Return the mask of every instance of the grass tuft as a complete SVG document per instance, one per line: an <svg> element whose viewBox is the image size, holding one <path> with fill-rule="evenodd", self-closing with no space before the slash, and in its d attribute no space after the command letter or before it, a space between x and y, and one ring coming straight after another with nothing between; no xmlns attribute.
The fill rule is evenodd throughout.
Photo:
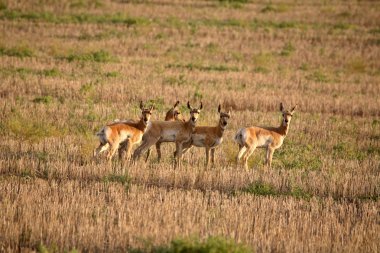
<svg viewBox="0 0 380 253"><path fill-rule="evenodd" d="M148 252L155 253L188 253L192 252L207 253L247 253L253 251L249 247L239 243L237 243L230 239L225 239L221 237L209 237L205 240L201 240L197 238L177 239L172 240L169 245L152 246L148 245L144 248L136 249L129 249L129 252L138 253Z"/></svg>
<svg viewBox="0 0 380 253"><path fill-rule="evenodd" d="M365 73L367 68L366 64L363 60L359 58L356 58L346 63L345 68L346 72L351 73Z"/></svg>
<svg viewBox="0 0 380 253"><path fill-rule="evenodd" d="M62 57L70 62L75 61L79 61L98 62L103 63L112 62L116 62L118 59L114 56L108 52L104 50L98 50L100 51L95 51L87 53L73 53L68 55L68 56L64 57Z"/></svg>
<svg viewBox="0 0 380 253"><path fill-rule="evenodd" d="M259 73L265 73L263 74L269 73L271 69L272 69L276 62L276 60L273 55L272 53L265 52L261 52L253 57L254 68L254 72Z"/></svg>
<svg viewBox="0 0 380 253"><path fill-rule="evenodd" d="M272 185L264 183L265 182L259 181L255 181L242 190L243 192L251 194L264 196L268 196L272 195L273 196L278 194L277 192Z"/></svg>
<svg viewBox="0 0 380 253"><path fill-rule="evenodd" d="M48 137L61 135L61 133L58 128L46 122L42 122L37 118L30 117L26 118L16 113L7 118L2 127L2 131L7 134L14 135L14 138L22 140L26 140L36 142Z"/></svg>
<svg viewBox="0 0 380 253"><path fill-rule="evenodd" d="M116 71L110 71L112 72L107 72L105 73L105 77L110 78L114 78L120 76L120 73Z"/></svg>
<svg viewBox="0 0 380 253"><path fill-rule="evenodd" d="M281 56L288 56L293 52L295 51L295 48L291 42L287 42L283 47L281 52L280 53Z"/></svg>
<svg viewBox="0 0 380 253"><path fill-rule="evenodd" d="M33 50L26 46L20 46L8 48L1 46L0 47L0 56L2 55L16 57L24 58L25 57L30 57L34 56L34 54Z"/></svg>
<svg viewBox="0 0 380 253"><path fill-rule="evenodd" d="M262 13L272 12L277 13L284 12L288 10L288 7L286 5L282 4L274 5L270 3L271 4L268 4L263 8L261 10Z"/></svg>
<svg viewBox="0 0 380 253"><path fill-rule="evenodd" d="M61 74L59 70L55 68L50 68L52 69L45 69L39 72L44 76L47 77L57 77L61 75Z"/></svg>
<svg viewBox="0 0 380 253"><path fill-rule="evenodd" d="M297 199L303 199L308 201L312 198L312 194L309 193L305 191L301 188L298 186L294 186L292 189L291 193L290 191L290 196L295 197Z"/></svg>
<svg viewBox="0 0 380 253"><path fill-rule="evenodd" d="M117 174L110 174L104 177L103 180L105 182L112 182L119 183L124 184L122 185L128 184L132 181L131 180L130 176L127 173L123 175Z"/></svg>
<svg viewBox="0 0 380 253"><path fill-rule="evenodd" d="M188 64L169 64L165 67L170 68L182 68L190 70L210 71L229 72L227 71L235 72L239 71L239 68L234 66L218 65L206 65L208 66L197 64L190 63Z"/></svg>
<svg viewBox="0 0 380 253"><path fill-rule="evenodd" d="M143 18L136 18L127 16L121 13L97 15L93 14L83 13L79 13L63 15L57 15L53 13L49 12L24 12L17 10L11 10L5 9L0 14L0 19L16 20L23 19L31 21L40 21L54 23L85 23L108 24L123 24L128 26L149 24L151 22L147 19Z"/></svg>
<svg viewBox="0 0 380 253"><path fill-rule="evenodd" d="M316 70L318 71L314 71L313 73L306 76L306 79L315 81L316 82L325 83L329 82L329 79L327 75L320 70Z"/></svg>
<svg viewBox="0 0 380 253"><path fill-rule="evenodd" d="M165 111L164 110L165 106L165 102L163 98L161 97L156 97L158 98L148 99L150 100L146 101L145 106L148 107L152 106L159 112ZM137 103L136 105L135 104L136 108L138 107Z"/></svg>
<svg viewBox="0 0 380 253"><path fill-rule="evenodd" d="M1 0L0 3L0 11L5 10L8 8L7 3L5 1Z"/></svg>
<svg viewBox="0 0 380 253"><path fill-rule="evenodd" d="M51 96L47 95L48 96L40 96L33 99L33 102L36 103L49 104L53 102L53 98Z"/></svg>

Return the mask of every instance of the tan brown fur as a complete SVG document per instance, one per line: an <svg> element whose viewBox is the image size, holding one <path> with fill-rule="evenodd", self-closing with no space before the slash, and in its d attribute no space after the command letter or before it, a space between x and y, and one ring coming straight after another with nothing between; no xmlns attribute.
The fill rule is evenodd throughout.
<svg viewBox="0 0 380 253"><path fill-rule="evenodd" d="M111 160L115 152L120 148L119 153L119 157L121 158L124 150L126 150L128 159L130 157L130 153L133 145L140 142L149 122L153 108L148 109L144 109L142 101L140 104L140 108L142 111L141 119L137 122L130 121L114 122L103 127L97 134L99 138L100 144L94 151L94 158L102 152L110 148L107 155L107 159Z"/></svg>
<svg viewBox="0 0 380 253"><path fill-rule="evenodd" d="M181 112L177 108L180 102L181 101L177 101L172 108L168 111L167 112L165 116L165 121L174 121L176 120L185 121L182 116Z"/></svg>
<svg viewBox="0 0 380 253"><path fill-rule="evenodd" d="M184 143L183 149L183 154L187 152L192 146L201 147L205 148L206 155L206 159L205 166L207 167L209 163L210 157L210 151L211 153L211 161L213 165L215 162L215 158L214 154L215 152L215 148L221 144L223 140L223 135L229 119L230 119L230 111L227 113L221 112L221 105L218 106L218 111L220 118L217 126L196 126L194 131L190 142Z"/></svg>
<svg viewBox="0 0 380 253"><path fill-rule="evenodd" d="M296 107L297 106L293 107L291 111L285 110L282 103L280 103L280 110L282 113L283 119L279 127L256 127L256 126L245 128L239 129L235 136L235 140L239 145L239 151L236 159L238 163L242 156L245 169L247 170L248 166L247 161L250 156L256 148L267 148L266 157L266 165L271 168L271 164L274 151L282 146L284 140L288 132L290 122Z"/></svg>
<svg viewBox="0 0 380 253"><path fill-rule="evenodd" d="M202 108L202 102L199 109L191 107L188 101L188 107L190 110L190 116L189 120L185 122L179 121L152 121L149 126L148 129L144 135L142 144L136 149L133 155L133 159L136 160L140 157L141 154L159 141L162 142L175 142L176 144L177 155L176 164L180 167L180 162L182 155L183 143L187 142L190 140L192 132L194 131L196 123Z"/></svg>
<svg viewBox="0 0 380 253"><path fill-rule="evenodd" d="M180 121L185 122L185 120L182 116L181 112L177 108L180 102L181 101L177 101L171 109L167 112L165 117L165 121ZM161 141L159 141L155 144L158 158L158 161L162 160L161 159ZM145 161L147 161L150 155L151 151L151 149L148 149Z"/></svg>

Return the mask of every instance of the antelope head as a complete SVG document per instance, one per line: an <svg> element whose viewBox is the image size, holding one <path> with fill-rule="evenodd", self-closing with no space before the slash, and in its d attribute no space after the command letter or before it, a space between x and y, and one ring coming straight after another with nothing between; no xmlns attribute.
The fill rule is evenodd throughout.
<svg viewBox="0 0 380 253"><path fill-rule="evenodd" d="M184 121L184 120L181 113L178 109L178 106L180 102L178 100L173 107L172 109L173 111L173 116L175 120L180 121Z"/></svg>
<svg viewBox="0 0 380 253"><path fill-rule="evenodd" d="M229 120L231 116L231 112L230 110L226 113L221 111L221 105L219 104L218 108L218 112L220 116L220 118L219 123L222 129L225 129L227 127L228 121Z"/></svg>
<svg viewBox="0 0 380 253"><path fill-rule="evenodd" d="M165 117L165 121L184 121L184 120L181 113L178 109L179 101L177 101L171 109L167 112Z"/></svg>
<svg viewBox="0 0 380 253"><path fill-rule="evenodd" d="M203 105L201 101L200 106L199 108L195 108L191 107L190 103L188 101L187 106L189 108L190 112L190 121L194 124L196 123L199 117L199 116L201 109L202 111Z"/></svg>
<svg viewBox="0 0 380 253"><path fill-rule="evenodd" d="M144 105L142 101L140 101L141 117L141 118L145 125L147 125L151 117L152 112L154 108L153 106L150 106L150 108L144 108Z"/></svg>
<svg viewBox="0 0 380 253"><path fill-rule="evenodd" d="M280 103L280 110L282 113L282 117L283 117L282 121L282 125L285 127L287 127L290 123L292 117L294 113L297 106L296 104L289 112L289 110L285 110L285 109L282 103Z"/></svg>

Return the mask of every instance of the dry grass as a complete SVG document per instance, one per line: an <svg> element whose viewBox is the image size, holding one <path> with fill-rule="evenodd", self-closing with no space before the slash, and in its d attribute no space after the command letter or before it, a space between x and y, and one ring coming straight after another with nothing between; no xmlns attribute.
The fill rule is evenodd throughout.
<svg viewBox="0 0 380 253"><path fill-rule="evenodd" d="M289 1L195 1L65 1L53 4L42 1L0 1L0 134L0 252L37 250L64 251L76 249L80 251L153 251L157 245L165 246L176 238L205 238L220 236L248 246L256 252L378 252L380 228L379 210L380 178L380 62L379 3L362 1L317 3L312 1L297 2ZM158 165L154 151L148 163L126 164L116 160L110 165L102 159L92 160L91 155L98 142L93 134L104 124L114 119L137 118L139 99L148 100L158 108L152 118L161 119L175 100L198 102L202 100L205 106L199 125L216 124L218 102L234 111L223 145L216 152L217 165L211 169L204 171L204 150L194 149L186 155L183 170L174 170L171 157L173 145L163 144L163 161ZM251 171L247 172L233 164L238 149L231 139L239 127L253 125L279 125L278 105L281 100L287 105L299 104L283 147L274 153L272 170L263 167L264 151L256 150L250 161Z"/></svg>

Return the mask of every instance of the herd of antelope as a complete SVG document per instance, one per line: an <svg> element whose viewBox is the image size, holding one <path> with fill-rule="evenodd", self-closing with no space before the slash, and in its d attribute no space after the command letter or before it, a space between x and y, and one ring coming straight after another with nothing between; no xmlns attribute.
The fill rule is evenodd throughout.
<svg viewBox="0 0 380 253"><path fill-rule="evenodd" d="M178 109L179 101L177 101L173 107L166 113L165 121L152 121L150 120L154 107L145 108L142 101L140 102L141 116L139 121L128 120L122 121L117 120L103 127L97 134L100 144L94 151L94 157L98 156L101 152L108 150L107 159L111 160L117 150L120 160L126 155L128 160L136 161L140 158L141 154L147 151L146 162L150 154L150 148L155 144L158 156L158 162L161 158L161 143L166 142L174 142L176 146L176 150L174 153L176 167L181 167L182 155L188 151L192 146L200 147L204 147L206 152L206 160L205 164L207 169L209 164L211 155L211 163L214 164L215 160L214 154L216 149L223 142L223 135L231 115L231 111L225 112L222 111L221 105L217 106L220 119L216 126L197 126L197 122L203 106L201 101L199 108L193 108L188 101L187 107L190 111L190 118L186 121L182 116ZM282 121L279 127L259 127L255 126L239 129L234 138L239 147L239 149L236 159L237 165L242 157L243 159L244 168L248 171L248 159L256 148L266 148L266 165L270 168L274 151L281 147L282 143L288 132L290 122L296 107L295 105L290 111L285 109L280 102L280 110L282 113ZM140 144L131 156L132 146Z"/></svg>

